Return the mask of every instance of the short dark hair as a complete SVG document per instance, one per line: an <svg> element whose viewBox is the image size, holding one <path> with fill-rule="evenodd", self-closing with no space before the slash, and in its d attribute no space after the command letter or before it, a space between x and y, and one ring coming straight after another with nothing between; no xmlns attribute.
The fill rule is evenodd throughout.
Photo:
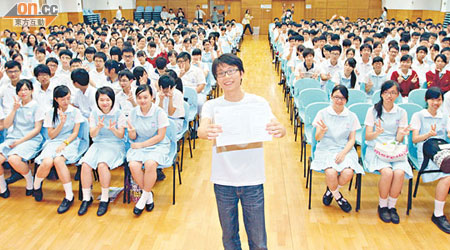
<svg viewBox="0 0 450 250"><path fill-rule="evenodd" d="M78 68L71 72L71 79L75 84L75 82L81 85L82 86L88 86L89 82L89 75L87 71L85 69L81 68Z"/></svg>
<svg viewBox="0 0 450 250"><path fill-rule="evenodd" d="M20 90L24 85L28 87L28 89L32 91L33 89L33 85L31 81L27 79L21 79L21 81L20 79L16 85L16 94L18 94Z"/></svg>
<svg viewBox="0 0 450 250"><path fill-rule="evenodd" d="M215 59L212 65L212 70L214 78L217 79L217 67L222 64L226 64L232 66L236 66L241 73L244 73L244 69L242 61L239 57L230 53L225 53L227 54L222 54L222 55Z"/></svg>
<svg viewBox="0 0 450 250"><path fill-rule="evenodd" d="M37 77L42 73L42 74L46 74L51 75L50 69L47 65L43 64L40 64L36 66L33 71L34 76Z"/></svg>
<svg viewBox="0 0 450 250"><path fill-rule="evenodd" d="M119 79L125 76L126 77L130 80L134 80L135 78L135 77L131 71L127 69L123 69L125 70L121 70L118 75L118 77Z"/></svg>
<svg viewBox="0 0 450 250"><path fill-rule="evenodd" d="M107 57L105 53L103 52L96 52L94 55L94 60L97 58L99 58L103 60L105 62L107 59Z"/></svg>
<svg viewBox="0 0 450 250"><path fill-rule="evenodd" d="M73 58L72 60L71 58L70 65L71 66L75 63L81 63L82 65L82 63L81 59L77 58Z"/></svg>
<svg viewBox="0 0 450 250"><path fill-rule="evenodd" d="M122 53L123 54L129 52L130 52L134 55L135 55L135 51L133 47L127 46L123 48Z"/></svg>
<svg viewBox="0 0 450 250"><path fill-rule="evenodd" d="M100 111L101 109L98 103L99 98L101 94L105 94L106 95L111 99L112 103L111 110L114 106L115 100L115 95L114 91L111 87L105 86L98 89L97 90L95 95L97 107L98 107Z"/></svg>
<svg viewBox="0 0 450 250"><path fill-rule="evenodd" d="M63 57L61 56L66 55L70 57L71 59L73 56L73 54L70 50L64 49L65 50L61 50L58 55L59 57Z"/></svg>
<svg viewBox="0 0 450 250"><path fill-rule="evenodd" d="M181 58L181 59L188 60L190 63L191 61L191 55L189 53L185 52L181 52L177 57L177 60Z"/></svg>
<svg viewBox="0 0 450 250"><path fill-rule="evenodd" d="M174 85L175 87L175 82L174 78L169 75L163 75L159 78L158 83L158 85L162 88L164 89L173 87Z"/></svg>
<svg viewBox="0 0 450 250"><path fill-rule="evenodd" d="M10 60L11 61L7 61L5 64L5 69L11 69L15 67L18 67L21 72L22 68L22 67L20 63L16 61Z"/></svg>
<svg viewBox="0 0 450 250"><path fill-rule="evenodd" d="M160 56L161 57L157 57L155 61L155 64L158 70L159 69L161 70L165 68L167 64L167 60L165 58Z"/></svg>
<svg viewBox="0 0 450 250"><path fill-rule="evenodd" d="M59 64L58 60L54 57L49 57L48 59L47 57L45 64L47 65L51 62L52 62L58 65Z"/></svg>

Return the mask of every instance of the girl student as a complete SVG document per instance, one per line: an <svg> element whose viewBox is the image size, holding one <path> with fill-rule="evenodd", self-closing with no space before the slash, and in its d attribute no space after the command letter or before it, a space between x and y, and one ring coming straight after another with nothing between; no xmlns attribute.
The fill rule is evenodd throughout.
<svg viewBox="0 0 450 250"><path fill-rule="evenodd" d="M391 77L390 79L395 81L399 83L401 95L404 97L408 96L408 95L411 90L419 88L420 84L420 80L416 71L412 70L411 67L412 62L412 58L410 55L406 54L401 57L400 62L400 68L392 73Z"/></svg>
<svg viewBox="0 0 450 250"><path fill-rule="evenodd" d="M23 79L18 81L16 88L16 93L18 97L14 97L14 104L12 110L6 117L0 117L0 127L9 129L4 142L0 146L0 196L4 198L8 198L10 194L3 175L4 171L2 165L7 160L14 170L23 175L26 181L26 196L33 195L33 178L30 170L27 161L33 158L40 150L43 138L40 133L44 118L44 114L37 102L32 99L33 86L31 80ZM3 109L1 114L3 116Z"/></svg>
<svg viewBox="0 0 450 250"><path fill-rule="evenodd" d="M395 206L403 185L405 174L407 178L412 178L413 174L410 166L407 160L392 162L388 162L384 161L377 156L374 151L376 143L385 143L393 141L402 142L405 135L409 134L409 129L406 111L394 103L400 92L400 88L397 82L390 80L382 84L380 95L380 101L372 107L368 109L365 121L366 130L365 139L367 143L366 155L364 162L370 172L378 172L382 174L378 184L379 194L379 201L378 212L380 219L384 222L398 224L400 219L396 210Z"/></svg>
<svg viewBox="0 0 450 250"><path fill-rule="evenodd" d="M78 149L80 141L78 134L80 126L84 119L79 109L70 104L71 93L68 87L64 85L56 86L53 92L53 109L46 113L44 121L44 125L48 130L49 139L44 144L42 152L34 161L40 165L35 175L34 186L34 196L36 201L41 201L43 197L42 184L43 179L48 176L50 170L54 166L65 190L65 196L57 211L59 214L66 213L73 203L74 198L70 173L68 168L65 162L75 162L78 156Z"/></svg>
<svg viewBox="0 0 450 250"><path fill-rule="evenodd" d="M448 115L444 115L440 108L442 104L444 96L441 90L436 87L431 87L426 91L425 98L428 107L412 115L411 124L413 132L412 138L413 143L417 143L417 153L419 166L421 166L424 159L423 152L423 145L426 140L433 138L445 139L450 136L449 118ZM423 182L427 182L438 181L436 186L434 206L434 211L431 219L438 227L438 228L447 233L450 233L450 225L444 213L444 207L450 186L450 174L441 172L434 173L428 173L422 176ZM434 161L429 160L426 170L439 170L439 168Z"/></svg>
<svg viewBox="0 0 450 250"><path fill-rule="evenodd" d="M354 89L355 87L359 89L359 85L356 73L355 74L356 63L357 63L355 59L353 58L348 58L345 62L343 69L335 74L333 79L331 80L337 85L344 85L345 87Z"/></svg>
<svg viewBox="0 0 450 250"><path fill-rule="evenodd" d="M169 117L174 121L177 127L177 131L181 132L183 128L184 119L183 119L185 115L183 94L176 88L175 79L168 75L164 75L159 78L158 83L158 97L156 97L155 105L157 105L164 110Z"/></svg>
<svg viewBox="0 0 450 250"><path fill-rule="evenodd" d="M340 207L345 212L350 212L352 208L348 201L342 195L339 191L340 188L348 183L352 178L354 172L361 174L365 172L358 162L358 156L354 147L356 130L360 129L360 125L356 115L345 107L348 100L348 89L343 85L336 85L333 89L331 94L332 104L328 107L318 112L312 124L316 127L316 133L315 137L318 142L315 153L321 157L315 157L311 164L311 169L319 171L325 170L327 189L323 197L323 201L324 205L329 206L334 198Z"/></svg>
<svg viewBox="0 0 450 250"><path fill-rule="evenodd" d="M89 119L90 129L90 133L93 143L80 161L82 165L81 177L83 200L78 213L80 215L84 215L93 201L91 191L91 187L93 182L92 177L93 168L98 170L101 187L101 198L97 213L98 216L102 216L107 212L109 201L109 189L111 177L110 171L123 164L125 157L125 147L123 139L125 131L126 121L126 117L120 110L114 107L115 97L114 90L109 87L101 87L96 92L96 101L98 109L93 109Z"/></svg>
<svg viewBox="0 0 450 250"><path fill-rule="evenodd" d="M127 121L129 137L131 141L130 147L126 156L128 161L132 176L135 181L143 191L142 196L136 204L133 213L138 216L141 214L144 208L148 211L152 211L154 207L153 194L152 189L156 181L157 174L156 170L158 165L166 165L170 164L170 160L168 156L170 149L170 142L166 135L166 129L170 124L166 113L158 106L152 103L153 97L153 90L146 84L138 86L136 90L136 98L138 106L131 110L130 114Z"/></svg>

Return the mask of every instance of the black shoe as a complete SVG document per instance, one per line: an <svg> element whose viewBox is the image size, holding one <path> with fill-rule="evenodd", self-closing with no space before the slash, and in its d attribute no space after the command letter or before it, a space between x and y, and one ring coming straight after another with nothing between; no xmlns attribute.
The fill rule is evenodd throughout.
<svg viewBox="0 0 450 250"><path fill-rule="evenodd" d="M42 186L38 189L33 190L33 195L35 199L35 201L42 201L43 197Z"/></svg>
<svg viewBox="0 0 450 250"><path fill-rule="evenodd" d="M88 201L83 200L78 211L78 215L80 216L85 214L87 211L89 207L92 204L93 200L91 196L91 199Z"/></svg>
<svg viewBox="0 0 450 250"><path fill-rule="evenodd" d="M393 208L389 209L391 220L391 222L395 224L399 224L400 220L399 216L396 210L396 208Z"/></svg>
<svg viewBox="0 0 450 250"><path fill-rule="evenodd" d="M323 196L323 204L327 206L329 206L331 203L333 199L333 196L331 192L328 187L327 187L326 191Z"/></svg>
<svg viewBox="0 0 450 250"><path fill-rule="evenodd" d="M450 234L450 224L447 219L445 215L437 217L433 214L433 215L431 219L436 226L444 232Z"/></svg>
<svg viewBox="0 0 450 250"><path fill-rule="evenodd" d="M154 208L154 200L152 203L148 204L147 203L145 207L147 212L151 212ZM153 198L154 198L153 193L152 191L151 193Z"/></svg>
<svg viewBox="0 0 450 250"><path fill-rule="evenodd" d="M348 213L349 212L353 209L352 208L350 204L342 195L343 194L339 194L342 196L337 200L336 201L340 207L343 211Z"/></svg>
<svg viewBox="0 0 450 250"><path fill-rule="evenodd" d="M391 222L391 216L388 208L386 207L380 208L382 207L378 206L378 213L380 218L383 222L387 223Z"/></svg>
<svg viewBox="0 0 450 250"><path fill-rule="evenodd" d="M98 206L97 216L102 216L106 213L108 209L109 201L106 202L100 201L99 208Z"/></svg>
<svg viewBox="0 0 450 250"><path fill-rule="evenodd" d="M64 198L62 202L58 208L57 211L60 214L67 212L73 203L74 201L74 197L70 202L68 199Z"/></svg>
<svg viewBox="0 0 450 250"><path fill-rule="evenodd" d="M2 193L0 193L0 197L4 198L5 199L9 197L10 196L10 192L8 188L8 184L6 187L6 191Z"/></svg>
<svg viewBox="0 0 450 250"><path fill-rule="evenodd" d="M157 169L157 181L161 181L165 179L166 177L162 170L163 169Z"/></svg>
<svg viewBox="0 0 450 250"><path fill-rule="evenodd" d="M16 172L14 172L10 177L6 179L6 182L7 184L11 184L17 182L19 180L23 179L24 177L20 174Z"/></svg>
<svg viewBox="0 0 450 250"><path fill-rule="evenodd" d="M27 188L26 191L26 196L30 196L33 195L33 191L35 190L32 189L28 190Z"/></svg>
<svg viewBox="0 0 450 250"><path fill-rule="evenodd" d="M139 209L136 207L135 206L133 212L136 216L140 216L144 209Z"/></svg>

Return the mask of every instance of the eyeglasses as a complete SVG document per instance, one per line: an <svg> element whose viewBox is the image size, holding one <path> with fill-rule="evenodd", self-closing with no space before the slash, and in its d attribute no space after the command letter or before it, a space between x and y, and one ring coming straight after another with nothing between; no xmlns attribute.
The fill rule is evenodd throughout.
<svg viewBox="0 0 450 250"><path fill-rule="evenodd" d="M347 98L335 96L332 96L331 98L336 101L345 101L346 99Z"/></svg>
<svg viewBox="0 0 450 250"><path fill-rule="evenodd" d="M398 95L398 92L396 91L385 91L383 94L387 96L393 96Z"/></svg>
<svg viewBox="0 0 450 250"><path fill-rule="evenodd" d="M20 73L20 70L7 70L7 72L6 70L7 74L15 74Z"/></svg>
<svg viewBox="0 0 450 250"><path fill-rule="evenodd" d="M184 63L186 61L181 59L176 61L178 62L176 63Z"/></svg>
<svg viewBox="0 0 450 250"><path fill-rule="evenodd" d="M222 78L226 76L224 75L230 76L237 72L240 69L236 68L232 68L234 69L231 69L217 73L217 77Z"/></svg>

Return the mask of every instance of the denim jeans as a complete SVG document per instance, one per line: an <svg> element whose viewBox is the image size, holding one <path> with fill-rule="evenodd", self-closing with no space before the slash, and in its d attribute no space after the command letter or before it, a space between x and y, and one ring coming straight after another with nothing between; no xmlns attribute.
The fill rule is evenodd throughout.
<svg viewBox="0 0 450 250"><path fill-rule="evenodd" d="M214 188L220 221L223 233L222 236L223 243L225 250L241 250L241 244L239 236L238 205L240 199L243 210L244 225L247 233L250 250L267 249L267 239L265 226L264 205L264 190L262 184L253 186L245 186L237 187L214 184Z"/></svg>

